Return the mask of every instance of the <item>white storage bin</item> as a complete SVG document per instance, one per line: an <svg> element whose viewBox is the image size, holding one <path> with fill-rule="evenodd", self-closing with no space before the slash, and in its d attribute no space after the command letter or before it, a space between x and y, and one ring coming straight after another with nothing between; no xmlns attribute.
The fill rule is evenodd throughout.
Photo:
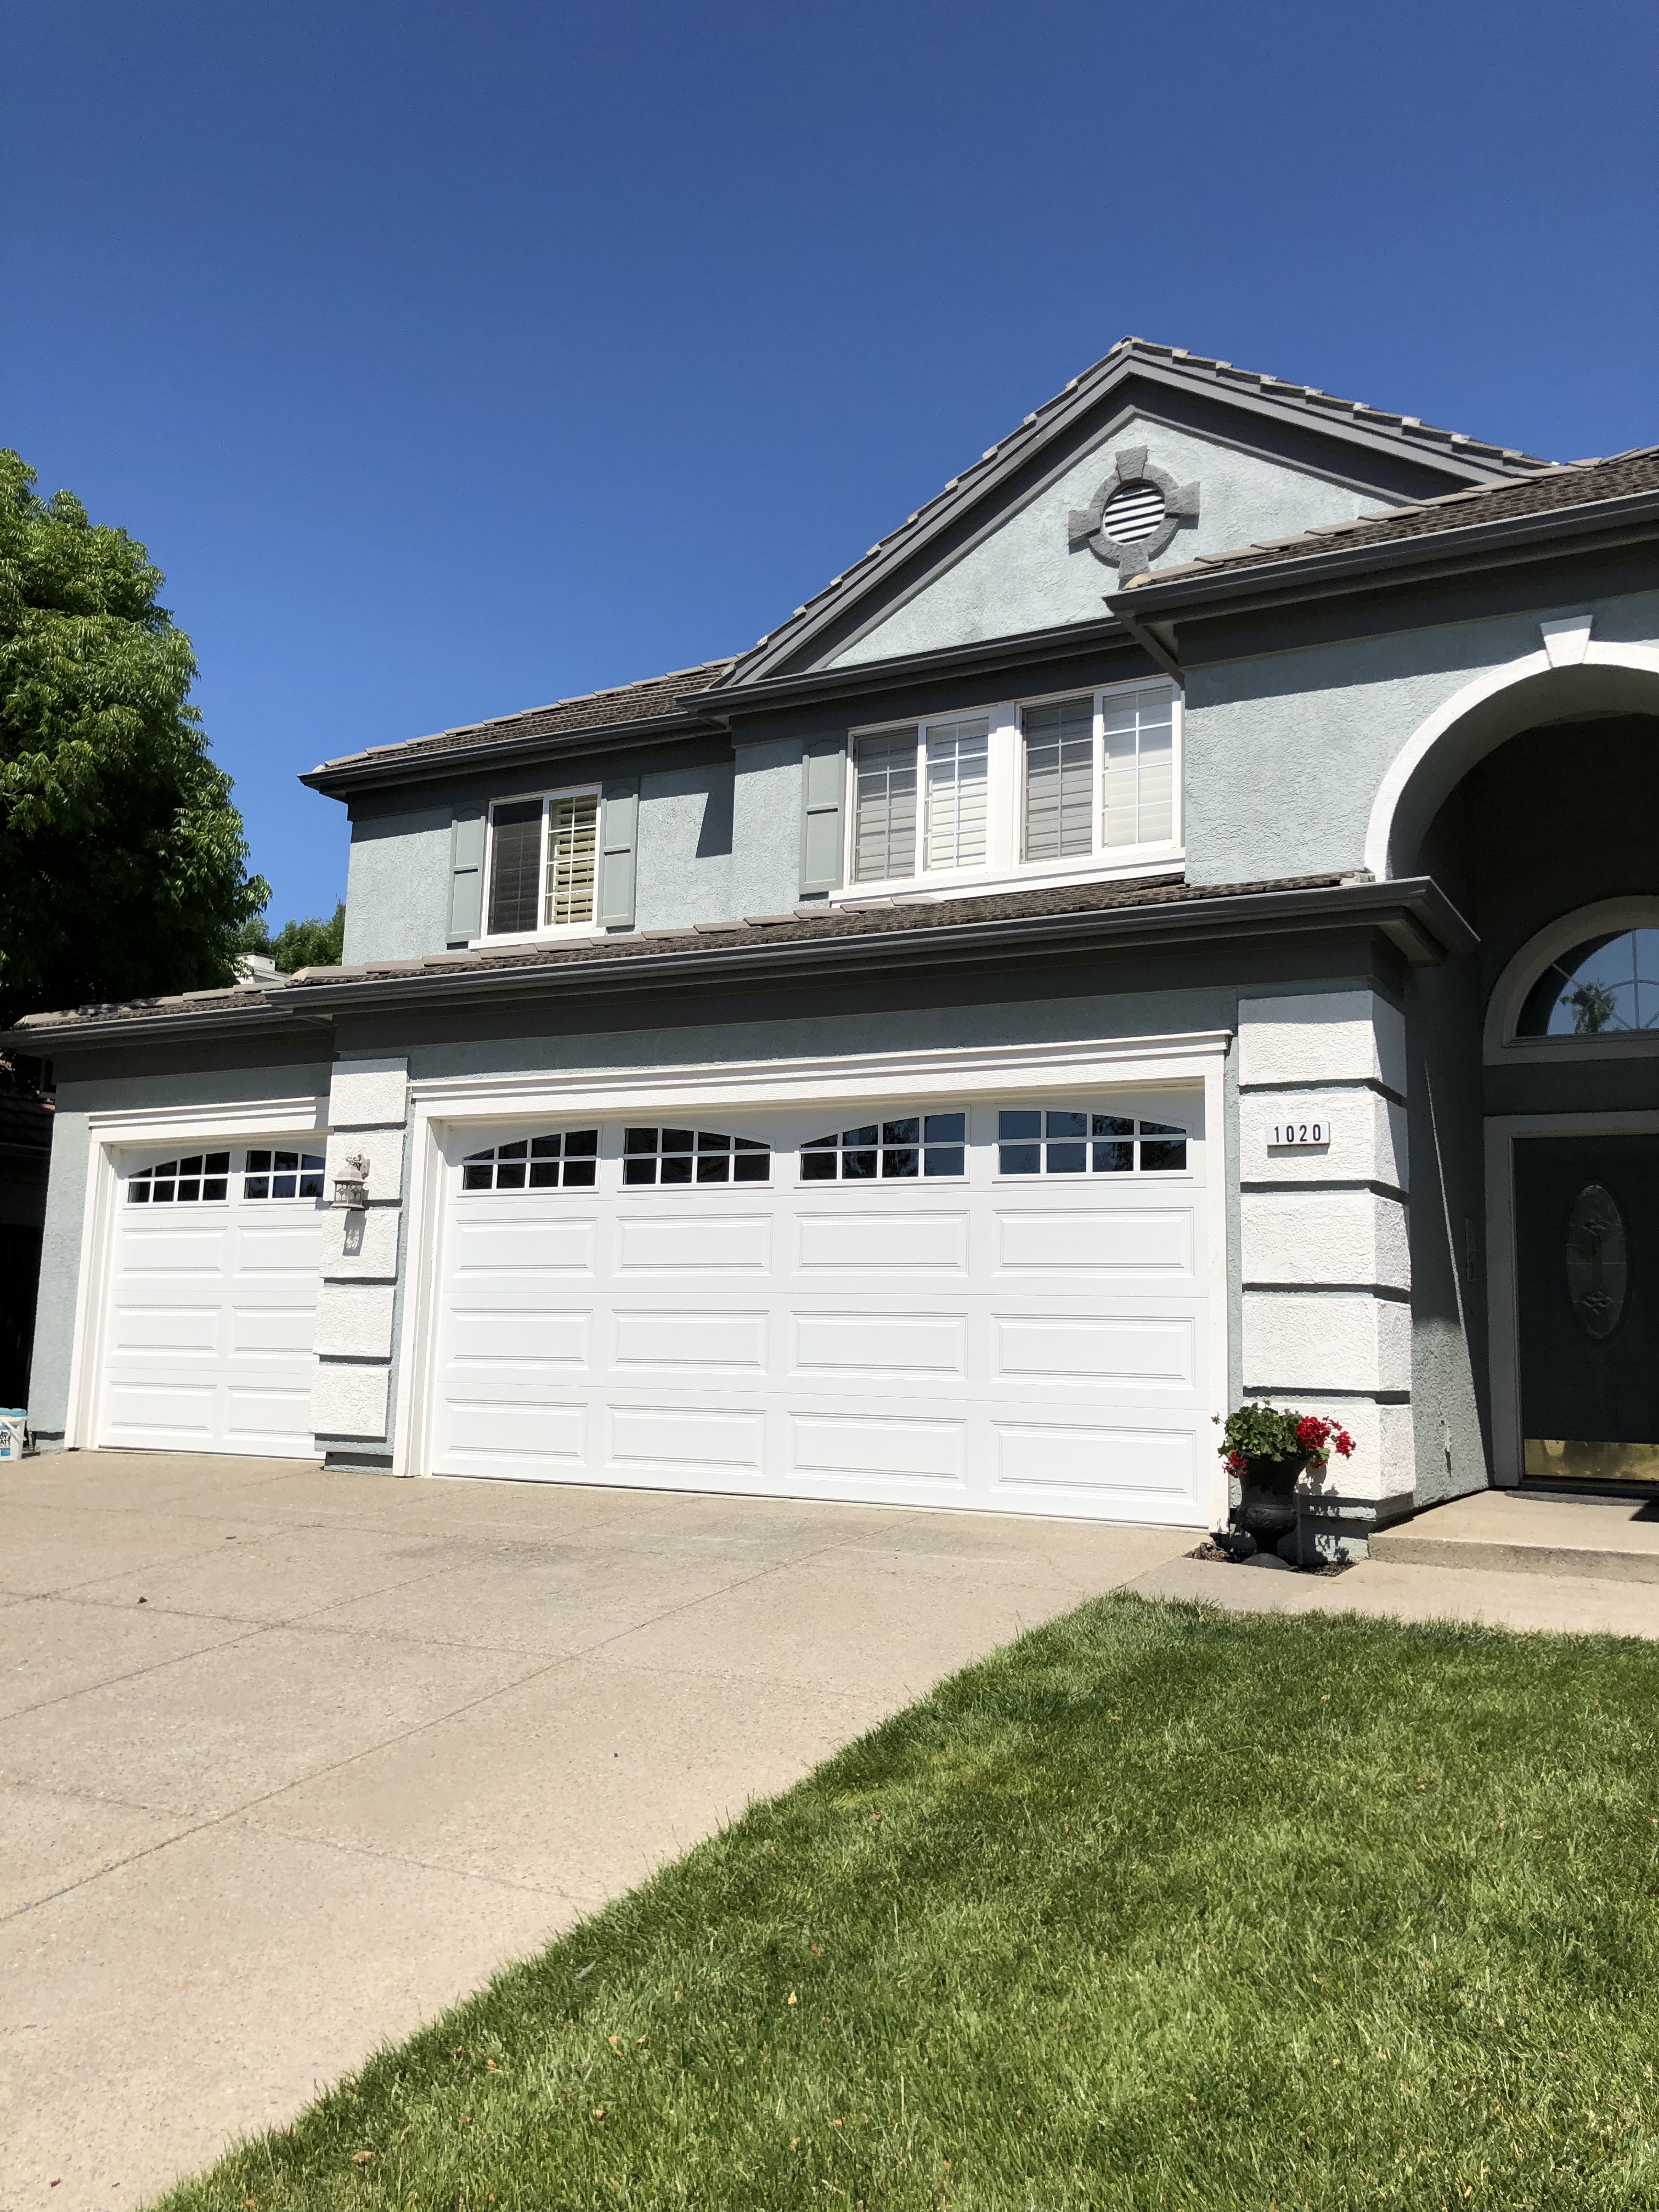
<svg viewBox="0 0 1659 2212"><path fill-rule="evenodd" d="M18 1461L23 1456L26 1436L26 1410L20 1409L0 1409L0 1462Z"/></svg>

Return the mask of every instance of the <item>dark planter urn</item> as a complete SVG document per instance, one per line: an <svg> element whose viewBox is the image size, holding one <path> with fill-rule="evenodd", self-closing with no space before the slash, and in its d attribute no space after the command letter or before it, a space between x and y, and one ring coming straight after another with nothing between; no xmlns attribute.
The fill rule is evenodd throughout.
<svg viewBox="0 0 1659 2212"><path fill-rule="evenodd" d="M1298 1454L1279 1459L1249 1455L1240 1477L1241 1501L1232 1517L1235 1525L1246 1529L1267 1548L1297 1528L1296 1485L1309 1465L1309 1455Z"/></svg>

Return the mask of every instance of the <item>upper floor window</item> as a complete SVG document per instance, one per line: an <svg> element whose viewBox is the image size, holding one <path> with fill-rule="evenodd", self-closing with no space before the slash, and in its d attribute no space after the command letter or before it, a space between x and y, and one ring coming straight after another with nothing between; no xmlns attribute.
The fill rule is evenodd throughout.
<svg viewBox="0 0 1659 2212"><path fill-rule="evenodd" d="M852 742L848 880L853 885L926 881L930 876L1012 878L1030 870L1073 874L1094 863L1109 867L1169 857L1176 842L1177 708L1173 687L1159 682L857 732Z"/></svg>
<svg viewBox="0 0 1659 2212"><path fill-rule="evenodd" d="M1594 937L1574 946L1547 967L1528 991L1515 1027L1517 1037L1571 1036L1587 1037L1659 1031L1659 927L1642 927Z"/></svg>
<svg viewBox="0 0 1659 2212"><path fill-rule="evenodd" d="M599 800L597 789L497 803L491 810L487 928L490 935L516 934L591 923L594 915Z"/></svg>

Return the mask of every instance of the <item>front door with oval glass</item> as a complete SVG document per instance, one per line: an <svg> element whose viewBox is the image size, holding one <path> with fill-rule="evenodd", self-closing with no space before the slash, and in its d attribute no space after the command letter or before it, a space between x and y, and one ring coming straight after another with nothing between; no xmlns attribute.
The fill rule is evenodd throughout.
<svg viewBox="0 0 1659 2212"><path fill-rule="evenodd" d="M1589 1484L1659 1483L1659 1136L1582 1137L1519 1139L1516 1146L1516 1260L1524 1474L1528 1480Z"/></svg>

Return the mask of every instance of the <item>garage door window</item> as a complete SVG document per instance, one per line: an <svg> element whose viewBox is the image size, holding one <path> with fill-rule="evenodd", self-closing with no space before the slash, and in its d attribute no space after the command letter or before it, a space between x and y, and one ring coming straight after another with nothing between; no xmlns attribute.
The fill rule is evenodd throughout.
<svg viewBox="0 0 1659 2212"><path fill-rule="evenodd" d="M963 1176L965 1167L965 1115L958 1112L895 1117L860 1126L811 1140L801 1148L801 1176L805 1181L895 1179Z"/></svg>
<svg viewBox="0 0 1659 2212"><path fill-rule="evenodd" d="M682 1128L629 1127L625 1131L623 1176L624 1185L675 1185L766 1182L769 1177L771 1151L765 1144L727 1134Z"/></svg>
<svg viewBox="0 0 1659 2212"><path fill-rule="evenodd" d="M324 1194L325 1158L297 1152L250 1149L246 1155L243 1196L246 1200L320 1200Z"/></svg>
<svg viewBox="0 0 1659 2212"><path fill-rule="evenodd" d="M999 1167L1003 1175L1121 1174L1182 1170L1187 1168L1187 1133L1180 1127L1125 1115L1086 1110L1002 1109L999 1116Z"/></svg>
<svg viewBox="0 0 1659 2212"><path fill-rule="evenodd" d="M463 1188L469 1191L509 1190L555 1188L592 1188L597 1178L598 1129L592 1129L549 1133L489 1147L467 1157L463 1164Z"/></svg>
<svg viewBox="0 0 1659 2212"><path fill-rule="evenodd" d="M161 1204L224 1201L228 1193L229 1152L218 1152L166 1162L132 1174L128 1177L126 1191L128 1204Z"/></svg>

